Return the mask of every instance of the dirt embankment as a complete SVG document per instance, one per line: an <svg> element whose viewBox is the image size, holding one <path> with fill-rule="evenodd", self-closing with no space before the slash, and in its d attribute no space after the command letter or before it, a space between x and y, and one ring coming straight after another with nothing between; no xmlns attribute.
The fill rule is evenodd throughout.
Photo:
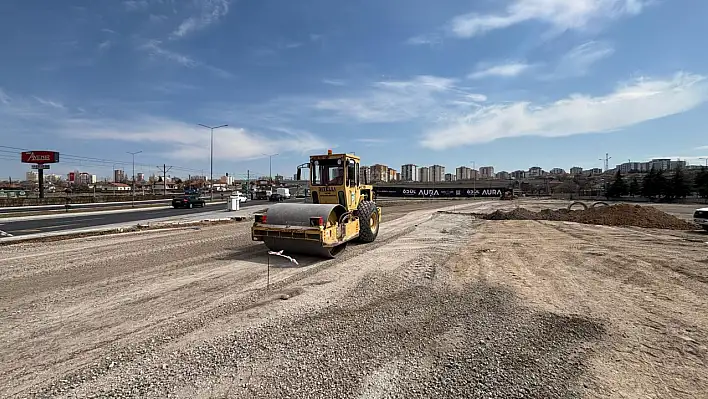
<svg viewBox="0 0 708 399"><path fill-rule="evenodd" d="M475 214L478 218L489 220L542 220L575 222L589 224L615 226L633 226L647 228L655 228L677 230L689 230L696 229L696 225L661 211L653 207L627 204L620 204L610 206L583 210L553 209L546 209L536 212L521 208L517 208L510 211L504 211L498 210L488 214Z"/></svg>

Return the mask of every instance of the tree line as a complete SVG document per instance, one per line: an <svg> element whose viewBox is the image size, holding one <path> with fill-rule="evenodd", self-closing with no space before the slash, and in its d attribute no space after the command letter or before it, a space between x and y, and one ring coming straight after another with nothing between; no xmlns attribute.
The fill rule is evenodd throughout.
<svg viewBox="0 0 708 399"><path fill-rule="evenodd" d="M619 170L616 173L613 181L610 185L606 187L605 195L608 199L613 198L618 198L624 196L641 196L653 200L660 200L671 201L676 199L685 198L696 192L701 198L708 198L708 168L703 167L695 176L693 179L688 178L683 169L678 169L670 176L666 176L663 170L655 170L653 167L641 180L635 176L628 181L624 178Z"/></svg>

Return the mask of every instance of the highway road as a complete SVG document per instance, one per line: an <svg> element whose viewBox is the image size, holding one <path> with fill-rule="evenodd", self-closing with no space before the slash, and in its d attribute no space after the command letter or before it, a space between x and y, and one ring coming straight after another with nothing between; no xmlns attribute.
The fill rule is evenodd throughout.
<svg viewBox="0 0 708 399"><path fill-rule="evenodd" d="M207 212L211 212L225 208L225 206L214 205L201 208L185 209L165 209L147 210L105 214L85 214L43 219L35 219L4 222L0 218L0 230L15 236L79 229L100 227L106 225L136 222L145 220L172 217ZM241 205L242 208L267 204L267 200L254 200Z"/></svg>

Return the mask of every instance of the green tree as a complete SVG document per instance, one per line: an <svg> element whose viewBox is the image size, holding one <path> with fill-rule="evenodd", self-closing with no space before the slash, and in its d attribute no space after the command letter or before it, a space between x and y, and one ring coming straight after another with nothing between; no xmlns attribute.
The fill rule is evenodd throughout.
<svg viewBox="0 0 708 399"><path fill-rule="evenodd" d="M641 188L637 176L634 176L631 181L628 188L629 194L633 197L641 194Z"/></svg>
<svg viewBox="0 0 708 399"><path fill-rule="evenodd" d="M708 168L703 167L695 177L694 184L697 191L699 195L703 198L708 198Z"/></svg>
<svg viewBox="0 0 708 399"><path fill-rule="evenodd" d="M686 198L691 192L691 187L688 181L685 176L684 172L682 168L678 168L672 177L667 187L667 191L666 195L668 199L679 198Z"/></svg>
<svg viewBox="0 0 708 399"><path fill-rule="evenodd" d="M627 184L624 180L619 170L615 174L614 180L610 186L607 189L605 194L607 198L618 198L624 195L627 195L629 191Z"/></svg>
<svg viewBox="0 0 708 399"><path fill-rule="evenodd" d="M641 194L645 197L650 199L654 199L666 194L667 190L667 182L662 170L658 171L657 172L653 167L648 174L644 176L642 186Z"/></svg>

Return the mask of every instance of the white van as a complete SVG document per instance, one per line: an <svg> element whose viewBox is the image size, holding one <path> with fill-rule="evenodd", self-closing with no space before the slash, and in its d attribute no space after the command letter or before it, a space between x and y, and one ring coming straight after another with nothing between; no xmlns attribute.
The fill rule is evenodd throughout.
<svg viewBox="0 0 708 399"><path fill-rule="evenodd" d="M290 193L289 188L277 188L277 194L278 194L285 199L289 199L291 198L291 194Z"/></svg>
<svg viewBox="0 0 708 399"><path fill-rule="evenodd" d="M703 229L708 230L708 208L700 208L695 211L693 217L694 218L694 222L700 225Z"/></svg>

